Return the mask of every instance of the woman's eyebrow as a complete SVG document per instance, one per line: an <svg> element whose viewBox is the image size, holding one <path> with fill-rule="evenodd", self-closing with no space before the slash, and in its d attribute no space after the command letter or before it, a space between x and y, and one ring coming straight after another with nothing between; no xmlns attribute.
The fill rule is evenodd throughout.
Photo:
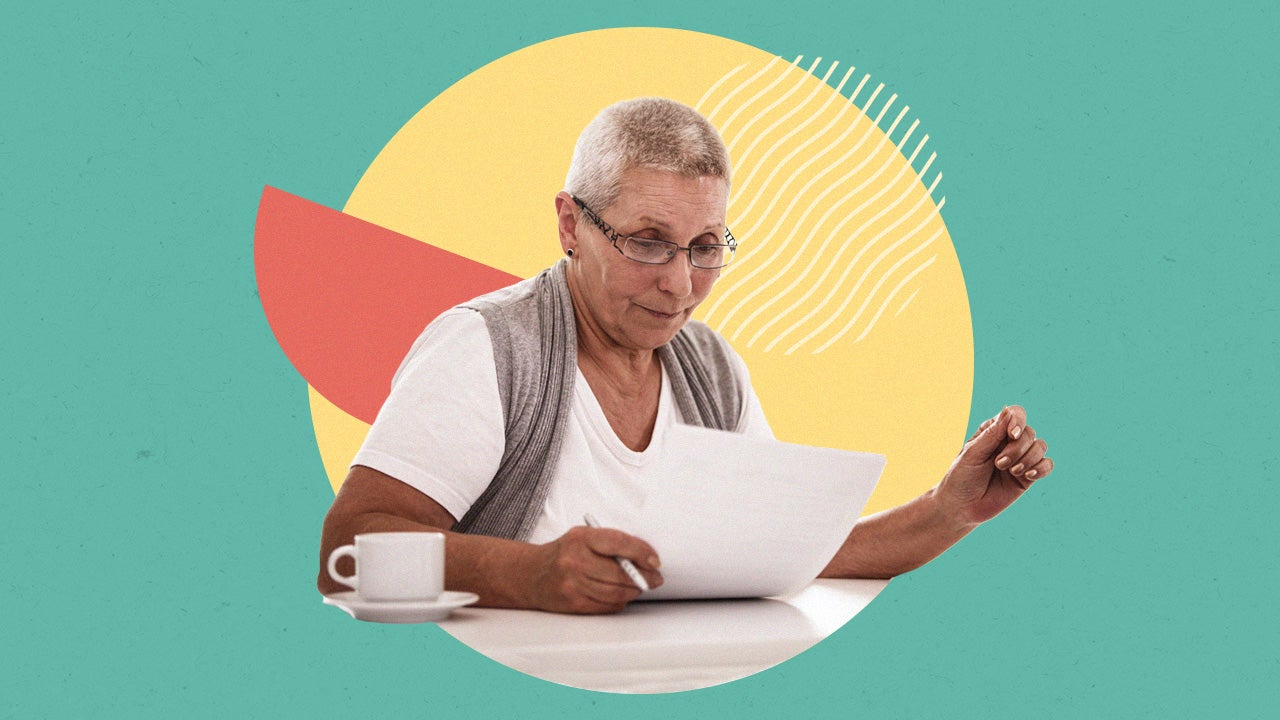
<svg viewBox="0 0 1280 720"><path fill-rule="evenodd" d="M668 232L672 229L667 223L662 220L645 215L643 215L635 220L635 224L655 227L655 228ZM725 225L721 223L707 225L699 234L710 232L718 232L722 230Z"/></svg>

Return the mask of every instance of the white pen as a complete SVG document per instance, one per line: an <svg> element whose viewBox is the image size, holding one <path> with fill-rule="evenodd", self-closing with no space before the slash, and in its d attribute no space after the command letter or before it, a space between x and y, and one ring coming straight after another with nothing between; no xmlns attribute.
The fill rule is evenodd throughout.
<svg viewBox="0 0 1280 720"><path fill-rule="evenodd" d="M648 591L651 589L645 579L630 560L623 557L615 556L615 560L621 568L630 578L641 591ZM586 525L591 528L599 528L600 524L590 513L584 514L584 521Z"/></svg>

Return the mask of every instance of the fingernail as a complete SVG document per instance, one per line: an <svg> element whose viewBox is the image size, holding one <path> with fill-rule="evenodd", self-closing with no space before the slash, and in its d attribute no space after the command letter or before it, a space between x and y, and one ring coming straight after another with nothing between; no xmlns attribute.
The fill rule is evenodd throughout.
<svg viewBox="0 0 1280 720"><path fill-rule="evenodd" d="M1010 468L1010 473L1016 475L1020 473L1024 468L1023 464L1020 463Z"/></svg>
<svg viewBox="0 0 1280 720"><path fill-rule="evenodd" d="M1035 479L1038 475L1037 471L1032 470L1028 472L1027 473L1025 477L1028 479Z"/></svg>
<svg viewBox="0 0 1280 720"><path fill-rule="evenodd" d="M995 463L996 468L1004 469L1010 462L1010 458L1006 457L1000 457Z"/></svg>
<svg viewBox="0 0 1280 720"><path fill-rule="evenodd" d="M655 556L650 556L648 559L648 563L651 568L656 569L660 567L659 559Z"/></svg>
<svg viewBox="0 0 1280 720"><path fill-rule="evenodd" d="M1018 439L1022 433L1022 426L1016 426L1011 430L1011 435L1013 439Z"/></svg>

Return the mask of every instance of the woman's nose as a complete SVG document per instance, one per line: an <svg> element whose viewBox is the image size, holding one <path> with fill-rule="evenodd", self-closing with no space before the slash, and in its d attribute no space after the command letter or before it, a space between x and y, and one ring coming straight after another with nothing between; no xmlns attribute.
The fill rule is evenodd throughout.
<svg viewBox="0 0 1280 720"><path fill-rule="evenodd" d="M681 298L688 296L692 290L692 267L685 253L679 252L670 261L660 267L659 288L665 292Z"/></svg>

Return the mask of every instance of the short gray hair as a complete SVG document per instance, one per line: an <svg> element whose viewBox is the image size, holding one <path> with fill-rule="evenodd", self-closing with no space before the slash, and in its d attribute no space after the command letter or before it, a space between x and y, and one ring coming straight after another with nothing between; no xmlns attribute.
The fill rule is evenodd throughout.
<svg viewBox="0 0 1280 720"><path fill-rule="evenodd" d="M728 152L719 134L709 121L691 107L666 98L648 97L618 102L602 110L584 130L576 143L565 186L565 190L599 213L606 209L618 198L623 172L638 167L668 171L692 178L707 176L720 177L728 184L731 176Z"/></svg>

